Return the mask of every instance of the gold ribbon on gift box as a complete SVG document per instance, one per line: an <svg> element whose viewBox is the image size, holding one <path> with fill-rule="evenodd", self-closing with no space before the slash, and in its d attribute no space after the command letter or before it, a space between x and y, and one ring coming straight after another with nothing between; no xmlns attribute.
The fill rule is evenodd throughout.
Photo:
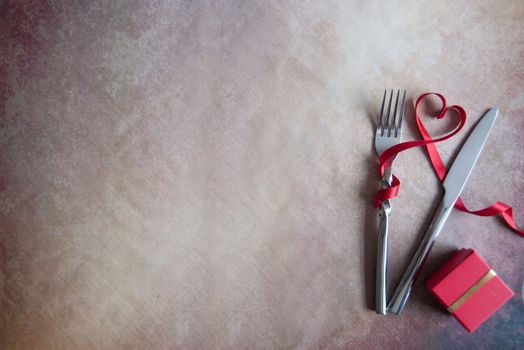
<svg viewBox="0 0 524 350"><path fill-rule="evenodd" d="M491 269L459 298L451 305L447 309L451 314L455 311L461 306L475 293L481 288L497 274Z"/></svg>

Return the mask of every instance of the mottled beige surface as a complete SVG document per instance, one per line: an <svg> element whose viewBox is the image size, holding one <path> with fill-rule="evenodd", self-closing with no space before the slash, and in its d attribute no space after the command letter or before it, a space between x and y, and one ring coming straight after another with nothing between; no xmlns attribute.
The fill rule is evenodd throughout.
<svg viewBox="0 0 524 350"><path fill-rule="evenodd" d="M524 226L524 137L524 4L518 1L141 1L3 1L0 7L0 175L0 347L27 349L153 349L398 348L522 347L524 340L523 318L524 240L505 228L500 220L453 213L424 273L424 277L458 247L476 248L518 295L473 335L467 334L420 285L401 317L379 317L373 311L373 287L377 221L371 202L379 182L371 141L374 119L384 87L406 87L410 100L426 90L443 91L450 102L463 105L469 113L468 130L486 109L497 104L502 112L463 197L473 209L499 199L513 204L519 225ZM397 175L404 181L401 195L395 202L391 243L390 278L393 287L425 228L441 191L422 149L402 154L396 161ZM467 132L440 147L447 162ZM411 104L407 114L405 139L416 137ZM428 122L431 130L442 133L452 123Z"/></svg>

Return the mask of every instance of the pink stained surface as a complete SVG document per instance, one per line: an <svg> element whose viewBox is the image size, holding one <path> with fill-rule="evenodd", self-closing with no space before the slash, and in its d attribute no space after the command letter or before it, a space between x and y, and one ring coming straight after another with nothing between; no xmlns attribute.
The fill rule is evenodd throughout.
<svg viewBox="0 0 524 350"><path fill-rule="evenodd" d="M460 247L476 249L517 295L471 336L447 313L420 283L402 316L377 316L373 310L377 217L371 202L378 185L377 161L371 144L375 117L384 88L406 88L411 100L424 91L439 91L468 111L468 130L487 108L497 105L502 112L462 196L472 210L500 200L513 205L518 225L524 226L524 137L524 9L519 1L406 1L402 2L236 1L103 1L2 1L0 8L0 348L41 349L196 349L297 348L301 349L518 348L524 345L523 315L524 241L495 218L481 218L453 212L420 278L424 279ZM428 224L442 191L421 149L403 153L395 162L395 171L402 181L401 195L395 200L391 235L390 282L391 292ZM467 131L438 147L448 163ZM408 105L404 139L417 138L412 107ZM428 128L437 134L452 125L428 120Z"/></svg>

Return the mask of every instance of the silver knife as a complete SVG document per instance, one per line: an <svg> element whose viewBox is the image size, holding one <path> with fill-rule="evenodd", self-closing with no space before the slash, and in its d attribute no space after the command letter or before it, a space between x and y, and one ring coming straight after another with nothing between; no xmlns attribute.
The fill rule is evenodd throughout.
<svg viewBox="0 0 524 350"><path fill-rule="evenodd" d="M406 270L388 306L388 310L396 314L400 314L405 306L417 277L432 247L444 225L455 203L464 187L481 152L487 138L493 126L498 114L498 109L492 108L480 120L462 147L455 159L444 180L443 185L445 193L435 213L432 221L424 237Z"/></svg>

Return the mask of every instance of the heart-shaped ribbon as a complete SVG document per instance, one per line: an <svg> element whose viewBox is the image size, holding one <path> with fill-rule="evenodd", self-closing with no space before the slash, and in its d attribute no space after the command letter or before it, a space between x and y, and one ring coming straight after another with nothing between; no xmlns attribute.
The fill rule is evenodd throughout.
<svg viewBox="0 0 524 350"><path fill-rule="evenodd" d="M391 147L382 153L379 159L380 167L380 174L382 178L386 168L390 166L397 154L408 149L421 146L425 146L427 151L432 165L440 181L444 180L447 170L439 154L435 144L446 140L456 135L464 127L466 120L466 112L461 106L455 105L447 106L446 101L443 95L439 93L424 93L418 97L415 103L415 117L418 128L422 136L423 140L417 140L405 142ZM453 131L446 135L436 139L432 139L429 133L424 126L418 114L418 108L423 99L431 95L433 95L439 98L442 104L441 110L437 113L436 118L441 119L445 117L449 111L455 111L459 117L459 124ZM518 228L514 220L513 215L512 207L502 202L497 202L483 209L472 211L466 208L460 196L454 205L456 209L479 216L494 216L500 214L508 226L515 232L524 238L524 232ZM374 204L376 208L380 207L382 201L396 197L398 194L400 186L400 180L393 174L391 187L380 189L376 194Z"/></svg>

